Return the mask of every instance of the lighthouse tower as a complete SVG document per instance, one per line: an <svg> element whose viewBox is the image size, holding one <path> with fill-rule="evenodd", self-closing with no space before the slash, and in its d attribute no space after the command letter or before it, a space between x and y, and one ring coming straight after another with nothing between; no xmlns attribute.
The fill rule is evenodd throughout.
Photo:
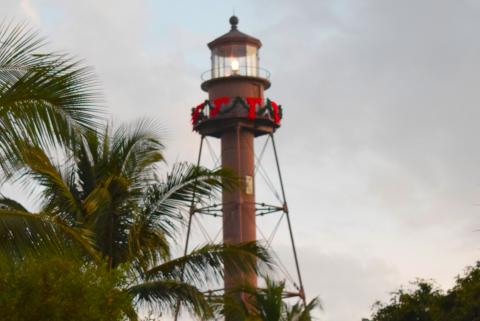
<svg viewBox="0 0 480 321"><path fill-rule="evenodd" d="M221 142L221 166L230 169L240 178L240 187L223 191L221 204L218 204L217 210L223 221L223 239L225 243L234 244L257 240L256 229L256 216L277 212L284 213L287 219L289 235L292 243L293 255L297 270L298 282L296 295L304 298L302 284L285 195L273 134L280 126L282 115L282 107L264 96L264 92L271 86L269 72L259 66L259 50L262 45L260 40L238 30L239 19L233 15L230 19L230 31L207 44L211 54L211 68L203 74L201 88L208 93L208 99L192 109L192 128L202 136L199 157L200 164L203 140L208 137L218 138ZM255 195L255 159L254 142L256 138L265 135L269 136L275 154L276 166L281 187L282 203L275 206L266 205L257 201ZM228 290L241 283L256 287L258 277L252 272L240 275L233 273L231 267L225 265L224 287ZM204 213L214 211L216 206L210 206ZM202 209L196 209L197 213L202 213Z"/></svg>

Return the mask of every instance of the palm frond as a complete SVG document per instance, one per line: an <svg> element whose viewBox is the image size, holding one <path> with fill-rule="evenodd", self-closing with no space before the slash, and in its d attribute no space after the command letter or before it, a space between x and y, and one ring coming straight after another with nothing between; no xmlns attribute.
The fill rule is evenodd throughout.
<svg viewBox="0 0 480 321"><path fill-rule="evenodd" d="M323 308L321 302L319 298L315 298L308 302L305 306L302 302L298 302L292 306L287 309L285 317L287 321L312 321L313 318L311 314L313 310L318 309L322 310Z"/></svg>
<svg viewBox="0 0 480 321"><path fill-rule="evenodd" d="M20 77L26 72L28 68L41 64L45 57L38 54L38 50L45 45L45 41L39 37L38 32L32 30L25 24L14 25L11 23L2 22L0 29L0 82L7 82Z"/></svg>
<svg viewBox="0 0 480 321"><path fill-rule="evenodd" d="M132 295L136 297L139 303L146 303L155 307L160 311L167 311L174 312L171 309L179 304L189 312L201 317L204 319L210 317L212 312L210 307L202 292L192 285L172 280L162 280L160 281L152 281L143 283L130 287L128 290Z"/></svg>
<svg viewBox="0 0 480 321"><path fill-rule="evenodd" d="M183 209L190 210L191 203L200 203L204 202L206 198L210 199L214 197L216 193L221 191L222 188L232 188L236 185L237 181L232 172L224 169L211 170L186 163L176 163L172 169L160 183L152 185L149 189L145 203L145 211L152 213L152 217L166 215L171 218L179 216L179 212Z"/></svg>
<svg viewBox="0 0 480 321"><path fill-rule="evenodd" d="M258 315L261 320L270 321L280 321L285 310L285 304L283 301L283 294L285 287L285 282L275 282L267 277L265 280L267 286L263 289L259 289L254 298L254 306Z"/></svg>
<svg viewBox="0 0 480 321"><path fill-rule="evenodd" d="M147 277L151 279L159 278L166 279L175 279L202 286L207 284L208 282L220 280L223 276L225 264L229 266L231 273L263 272L271 268L273 265L272 259L266 250L256 242L249 242L238 244L208 244L194 250L187 255L171 260L151 269L147 273Z"/></svg>
<svg viewBox="0 0 480 321"><path fill-rule="evenodd" d="M63 168L58 165L52 163L51 159L42 148L24 143L17 143L19 154L20 162L17 168L17 172L12 179L23 180L31 183L35 183L42 187L42 194L43 210L52 214L60 216L72 225L82 217L82 206L81 202L76 196L74 190L76 186L74 181L75 177L74 168L68 166Z"/></svg>
<svg viewBox="0 0 480 321"><path fill-rule="evenodd" d="M0 195L0 208L6 209L10 209L19 211L24 212L28 212L28 210L20 203L1 194Z"/></svg>
<svg viewBox="0 0 480 321"><path fill-rule="evenodd" d="M12 153L9 143L13 139L22 138L45 146L55 143L66 143L71 141L75 136L86 130L94 130L100 126L103 113L99 107L101 101L97 83L91 69L82 66L80 62L74 60L67 55L49 52L42 52L45 42L39 37L37 32L30 29L25 25L15 25L3 23L0 26L0 127L3 133L0 139L0 147Z"/></svg>
<svg viewBox="0 0 480 321"><path fill-rule="evenodd" d="M170 245L169 232L164 228L174 224L164 217L165 221L161 223L150 219L152 218L144 213L140 213L135 218L129 229L128 244L128 261L137 266L140 272L143 272L147 270L152 266L156 266L159 262L169 260L170 258Z"/></svg>
<svg viewBox="0 0 480 321"><path fill-rule="evenodd" d="M90 131L86 133L81 141L74 147L75 162L78 178L78 182L80 194L79 197L83 199L87 197L96 187L96 183L99 178L97 174L97 168L100 160L99 155L99 147L101 142L100 133Z"/></svg>
<svg viewBox="0 0 480 321"><path fill-rule="evenodd" d="M35 214L11 208L0 207L0 251L12 257L21 257L27 254L34 254L42 250L47 250L60 255L67 255L81 249L83 253L95 260L100 259L90 239L87 231L76 229L72 229L58 220L52 220L52 218L43 214Z"/></svg>
<svg viewBox="0 0 480 321"><path fill-rule="evenodd" d="M124 175L130 177L138 175L142 175L146 168L153 166L164 159L162 153L164 146L160 141L160 133L158 129L159 126L153 120L145 119L140 119L133 123L129 123L121 126L114 132L112 139L111 154L115 161L120 167L120 172Z"/></svg>
<svg viewBox="0 0 480 321"><path fill-rule="evenodd" d="M227 316L231 315L240 316L242 319L268 321L309 321L313 320L312 311L316 309L323 309L319 298L315 298L306 304L300 300L293 304L288 303L284 300L285 296L285 281L276 281L265 275L264 279L265 283L265 287L259 288L248 285L243 285L230 289L225 294L223 297L214 297L211 303L214 308L216 315L222 315Z"/></svg>

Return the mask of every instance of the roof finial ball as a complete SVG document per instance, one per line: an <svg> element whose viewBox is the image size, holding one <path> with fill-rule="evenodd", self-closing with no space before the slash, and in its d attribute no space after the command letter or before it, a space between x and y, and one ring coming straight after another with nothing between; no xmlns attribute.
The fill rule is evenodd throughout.
<svg viewBox="0 0 480 321"><path fill-rule="evenodd" d="M237 30L237 26L239 22L238 16L237 18L235 15L232 15L229 20L229 21L231 25L231 30Z"/></svg>

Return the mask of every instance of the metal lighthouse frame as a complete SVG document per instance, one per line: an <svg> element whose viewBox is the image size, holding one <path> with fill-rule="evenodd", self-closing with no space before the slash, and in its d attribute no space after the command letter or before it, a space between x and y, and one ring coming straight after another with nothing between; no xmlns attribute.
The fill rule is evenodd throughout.
<svg viewBox="0 0 480 321"><path fill-rule="evenodd" d="M259 240L257 236L257 219L264 215L278 213L279 217L274 232L278 231L281 221L286 219L296 275L292 282L293 289L285 294L285 297L300 297L305 303L305 296L286 197L274 137L275 131L280 128L282 116L282 107L264 96L264 91L271 86L269 72L259 67L259 57L258 52L262 44L260 40L239 31L237 26L239 21L235 15L230 18L231 31L208 43L211 54L211 69L203 74L201 88L208 93L208 99L192 109L192 127L201 137L197 165L201 165L203 151L210 137L221 139L221 166L233 170L236 176L240 178L240 186L232 190L223 190L221 203L200 207L192 202L192 206L189 217L185 247L185 253L187 253L192 229L192 219L198 214L222 217L223 242L233 244ZM262 168L261 162L262 156L269 143L274 155L274 165L281 194L277 196L280 204L274 205L259 202L255 196L255 178ZM223 292L241 283L257 287L257 276L254 272L236 275L225 265L224 285ZM254 153L254 139L262 136L267 138L260 157ZM269 246L272 239L268 238L265 243Z"/></svg>

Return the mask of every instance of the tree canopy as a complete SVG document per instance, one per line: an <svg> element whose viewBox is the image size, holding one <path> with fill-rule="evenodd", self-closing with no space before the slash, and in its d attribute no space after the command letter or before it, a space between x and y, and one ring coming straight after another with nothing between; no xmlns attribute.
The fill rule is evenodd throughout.
<svg viewBox="0 0 480 321"><path fill-rule="evenodd" d="M21 260L11 260L4 257L0 258L0 320L17 321L31 320L42 321L102 321L106 320L117 321L123 320L126 315L135 315L132 304L132 299L129 293L121 290L122 284L126 282L124 273L120 270L113 272L107 270L106 266L85 263L78 259L55 256L44 254L41 258L28 256Z"/></svg>
<svg viewBox="0 0 480 321"><path fill-rule="evenodd" d="M408 321L412 320L425 321L480 321L480 261L474 266L468 267L463 275L458 276L454 286L446 292L441 290L431 282L422 280L415 282L413 290L407 290L401 289L394 292L389 302L384 303L378 302L373 306L375 310L371 321Z"/></svg>

